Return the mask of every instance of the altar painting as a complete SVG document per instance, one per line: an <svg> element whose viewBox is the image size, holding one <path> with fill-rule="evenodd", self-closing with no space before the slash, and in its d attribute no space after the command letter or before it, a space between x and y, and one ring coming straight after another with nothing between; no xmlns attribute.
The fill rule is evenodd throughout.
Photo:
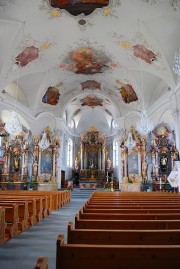
<svg viewBox="0 0 180 269"><path fill-rule="evenodd" d="M51 174L52 172L52 155L48 152L44 152L43 154L42 152L41 159L41 174L45 173L47 174Z"/></svg>
<svg viewBox="0 0 180 269"><path fill-rule="evenodd" d="M128 157L128 174L138 174L138 155L135 153L133 152L129 154Z"/></svg>
<svg viewBox="0 0 180 269"><path fill-rule="evenodd" d="M89 168L97 168L98 166L98 152L96 148L94 147L90 148L90 149L88 153L88 162Z"/></svg>

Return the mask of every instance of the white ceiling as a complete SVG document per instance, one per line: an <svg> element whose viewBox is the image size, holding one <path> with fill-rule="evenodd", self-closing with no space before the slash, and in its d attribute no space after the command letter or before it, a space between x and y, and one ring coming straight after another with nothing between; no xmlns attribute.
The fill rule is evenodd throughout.
<svg viewBox="0 0 180 269"><path fill-rule="evenodd" d="M169 86L173 91L176 86L176 78L173 72L173 66L174 56L180 45L180 9L175 10L172 6L173 1L165 0L152 4L142 0L111 0L109 6L96 10L88 16L83 15L73 16L64 10L51 8L47 0L8 0L0 2L0 90L0 95L3 96L3 89L16 99L16 83L19 89L17 96L19 101L23 106L28 108L31 114L36 117L40 113L46 111L52 113L57 117L64 117L68 126L72 132L79 134L92 126L94 126L101 131L111 134L114 129L113 123L120 117L125 117L130 112L140 110L144 104L147 110L160 98L168 92ZM120 90L126 84L131 85L138 99L129 104L123 101ZM54 105L46 104L41 100L49 87L56 87L55 91L60 94ZM144 47L147 56L153 53L157 58L149 63L140 59L144 57L142 50L137 58L135 53L139 45ZM19 67L15 58L28 47L34 50L29 50L25 56L21 55L20 59L21 63L30 57L35 56L28 64ZM89 88L82 88L82 83L90 80ZM86 20L85 26L79 24L80 18ZM96 83L101 86L96 88L92 85ZM128 99L130 92L128 90Z"/></svg>

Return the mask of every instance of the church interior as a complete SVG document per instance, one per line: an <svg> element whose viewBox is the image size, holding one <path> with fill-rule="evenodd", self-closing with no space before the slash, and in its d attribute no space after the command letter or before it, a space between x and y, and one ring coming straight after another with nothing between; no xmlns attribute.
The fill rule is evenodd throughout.
<svg viewBox="0 0 180 269"><path fill-rule="evenodd" d="M157 195L164 195L164 199L170 195L175 195L177 205L180 188L180 162L179 158L180 140L180 28L180 0L20 0L0 0L0 7L0 130L0 212L4 205L4 195L13 195L30 191L36 195L38 191L57 193L62 193L60 198L46 198L46 205L49 199L53 205L47 206L38 216L25 221L24 228L41 220L54 210L59 210L59 206L54 204L53 199L61 200L60 207L67 206L71 199L69 194L85 192L95 193L99 191L105 194L91 196L92 203L100 199L102 204L106 200L115 205L118 200L124 201L127 194L137 203L138 197L153 197L158 200ZM63 269L57 262L57 269ZM6 212L2 210L1 219ZM11 238L16 233L11 231ZM85 214L84 210L79 218ZM0 243L5 241L0 238ZM0 234L4 238L5 234Z"/></svg>

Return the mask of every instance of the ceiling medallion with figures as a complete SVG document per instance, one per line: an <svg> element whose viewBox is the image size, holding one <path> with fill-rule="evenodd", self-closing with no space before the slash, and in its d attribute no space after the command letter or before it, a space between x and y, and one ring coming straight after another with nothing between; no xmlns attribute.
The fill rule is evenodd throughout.
<svg viewBox="0 0 180 269"><path fill-rule="evenodd" d="M64 9L70 13L72 15L76 16L82 14L86 15L90 15L94 10L98 8L102 8L108 5L109 5L109 0L49 0L50 6L54 7L52 8L57 8Z"/></svg>

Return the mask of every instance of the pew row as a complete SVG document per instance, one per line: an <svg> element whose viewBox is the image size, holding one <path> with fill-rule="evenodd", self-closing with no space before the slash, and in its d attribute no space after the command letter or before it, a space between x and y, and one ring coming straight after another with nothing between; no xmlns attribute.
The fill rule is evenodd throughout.
<svg viewBox="0 0 180 269"><path fill-rule="evenodd" d="M82 208L79 212L79 215L80 219L90 219L109 220L180 220L180 213L139 213L124 213L120 214L116 213L83 213L83 212Z"/></svg>
<svg viewBox="0 0 180 269"><path fill-rule="evenodd" d="M160 213L180 213L180 208L160 208L162 207L156 208L143 208L139 207L133 208L124 208L118 209L120 208L113 209L115 208L109 209L103 208L88 208L84 207L80 210L84 213L92 213L117 214L143 214Z"/></svg>
<svg viewBox="0 0 180 269"><path fill-rule="evenodd" d="M12 238L42 219L50 214L51 210L57 207L58 203L59 204L63 205L69 201L70 201L70 197L71 191L57 191L52 195L52 191L39 191L35 192L31 191L23 191L15 190L11 191L7 190L5 191L0 191L0 207L4 208L1 210L0 235L1 239L0 240L0 244L1 244ZM4 213L4 220L3 217L3 211ZM54 199L51 199L53 195Z"/></svg>
<svg viewBox="0 0 180 269"><path fill-rule="evenodd" d="M123 245L180 245L180 230L134 230L136 229L130 230L112 230L90 229L73 229L73 222L68 223L67 242L69 244L90 244Z"/></svg>
<svg viewBox="0 0 180 269"><path fill-rule="evenodd" d="M146 230L151 230L176 229L180 229L180 220L129 220L112 220L104 219L106 220L98 219L80 219L78 214L76 214L75 217L75 229L107 229L116 230L120 229L127 230L131 229L130 230L134 229L139 230L145 229Z"/></svg>
<svg viewBox="0 0 180 269"><path fill-rule="evenodd" d="M56 269L70 269L74 268L83 269L111 269L120 268L131 269L136 266L140 269L157 269L161 268L168 269L173 266L178 268L180 265L180 245L97 245L91 244L64 244L64 235L59 235L57 240L56 261Z"/></svg>

